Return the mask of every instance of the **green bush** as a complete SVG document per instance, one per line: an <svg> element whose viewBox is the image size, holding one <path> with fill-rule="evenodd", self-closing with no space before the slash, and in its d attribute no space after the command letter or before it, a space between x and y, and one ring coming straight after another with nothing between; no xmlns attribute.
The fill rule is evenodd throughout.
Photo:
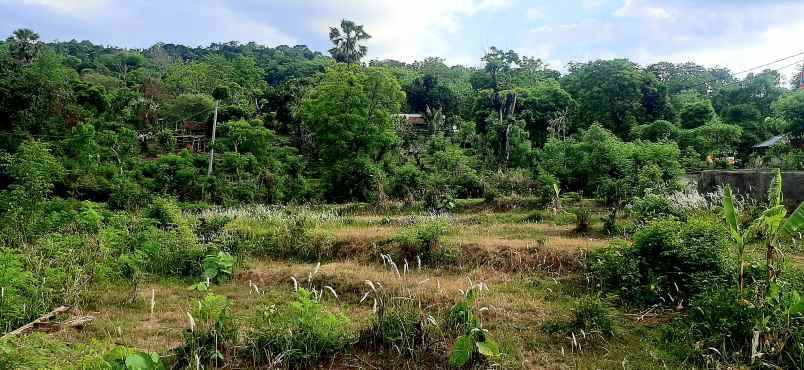
<svg viewBox="0 0 804 370"><path fill-rule="evenodd" d="M349 331L350 321L345 316L328 312L322 303L316 300L311 292L300 287L294 302L278 308L273 306L263 312L254 324L254 333L250 345L256 363L261 364L267 363L279 358L284 366L297 369L314 367L323 359L332 357L348 348L355 340L355 335Z"/></svg>
<svg viewBox="0 0 804 370"><path fill-rule="evenodd" d="M671 216L672 212L671 206L667 198L661 195L652 193L649 193L644 196L634 198L630 208L630 214L632 219L641 224L647 223L654 220Z"/></svg>
<svg viewBox="0 0 804 370"><path fill-rule="evenodd" d="M28 302L37 295L34 287L34 280L32 274L25 269L21 255L13 251L6 249L0 249L0 288L2 292L0 299L0 333L7 332L19 326L37 313L31 311L35 308Z"/></svg>
<svg viewBox="0 0 804 370"><path fill-rule="evenodd" d="M651 223L634 234L634 244L631 248L622 244L616 244L590 254L587 264L590 272L599 286L604 290L616 293L625 301L640 304L652 303L677 304L693 295L708 284L730 279L733 267L725 256L729 243L725 229L719 222L705 218L694 218L685 223L673 220L660 220Z"/></svg>
<svg viewBox="0 0 804 370"><path fill-rule="evenodd" d="M575 224L576 222L575 232L580 233L587 233L590 229L592 212L589 208L581 207L573 210L572 212L575 216Z"/></svg>
<svg viewBox="0 0 804 370"><path fill-rule="evenodd" d="M393 349L402 355L413 357L419 352L428 351L435 340L439 338L439 331L438 322L431 316L421 310L417 303L405 298L387 297L379 303L370 328L365 335L369 341L389 349Z"/></svg>
<svg viewBox="0 0 804 370"><path fill-rule="evenodd" d="M437 262L439 255L442 251L441 239L449 231L449 224L446 220L440 219L436 219L412 226L403 230L392 238L392 242L399 247L402 257L410 261L419 259L422 263L427 264Z"/></svg>
<svg viewBox="0 0 804 370"><path fill-rule="evenodd" d="M617 331L612 310L606 302L596 295L591 295L582 298L575 302L572 311L571 319L566 322L559 322L546 324L544 329L548 332L574 336L576 341L582 341L587 338L587 342L596 343L590 338L599 338L606 339L614 336Z"/></svg>
<svg viewBox="0 0 804 370"><path fill-rule="evenodd" d="M612 317L611 309L599 296L588 296L578 301L572 311L573 319L569 324L569 328L576 332L582 331L587 334L596 334L605 337L611 337L616 334L615 323Z"/></svg>
<svg viewBox="0 0 804 370"><path fill-rule="evenodd" d="M197 358L200 363L216 367L224 361L226 351L231 351L237 340L238 328L234 323L231 311L231 302L225 297L209 293L205 298L194 305L190 313L192 319L191 327L182 333L184 344L176 350L178 364L195 364Z"/></svg>
<svg viewBox="0 0 804 370"><path fill-rule="evenodd" d="M677 356L689 358L708 367L719 367L725 364L760 362L767 367L800 368L804 363L804 302L797 291L782 288L778 285L771 286L767 294L754 290L741 294L733 284L727 287L713 286L692 298L686 315L664 328L664 338L675 350ZM760 357L752 361L751 353L757 353ZM711 351L715 347L717 352Z"/></svg>

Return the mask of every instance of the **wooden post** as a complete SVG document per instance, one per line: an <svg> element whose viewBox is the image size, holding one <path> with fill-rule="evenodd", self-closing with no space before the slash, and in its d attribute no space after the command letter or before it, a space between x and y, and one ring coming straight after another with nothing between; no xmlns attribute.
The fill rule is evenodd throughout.
<svg viewBox="0 0 804 370"><path fill-rule="evenodd" d="M216 99L215 104L213 123L212 135L210 147L209 159L207 176L211 176L212 171L213 167L214 153L214 146L216 135L216 131L218 111L218 106L219 102Z"/></svg>

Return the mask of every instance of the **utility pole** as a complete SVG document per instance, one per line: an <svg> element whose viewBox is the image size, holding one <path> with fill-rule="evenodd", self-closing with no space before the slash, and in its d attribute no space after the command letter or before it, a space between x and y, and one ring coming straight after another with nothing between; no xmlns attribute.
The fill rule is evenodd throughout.
<svg viewBox="0 0 804 370"><path fill-rule="evenodd" d="M804 62L802 62L802 67L800 73L799 72L800 77L800 81L799 90L804 90Z"/></svg>
<svg viewBox="0 0 804 370"><path fill-rule="evenodd" d="M213 121L212 135L211 139L209 157L208 169L207 176L211 176L212 171L213 167L214 153L214 147L216 136L216 128L217 124L218 108L219 100L215 99L215 103Z"/></svg>

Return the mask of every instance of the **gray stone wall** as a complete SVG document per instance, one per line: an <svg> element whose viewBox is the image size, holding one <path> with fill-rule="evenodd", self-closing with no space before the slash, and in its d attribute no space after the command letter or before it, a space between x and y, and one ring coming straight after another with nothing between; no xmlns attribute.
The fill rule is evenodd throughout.
<svg viewBox="0 0 804 370"><path fill-rule="evenodd" d="M702 171L698 176L698 191L704 193L713 191L719 186L724 186L729 183L735 191L741 194L746 194L763 200L767 199L767 192L774 175L774 171L763 169L761 170L718 170ZM804 202L804 171L782 171L783 185L783 191L785 203L791 209L796 207L802 202Z"/></svg>

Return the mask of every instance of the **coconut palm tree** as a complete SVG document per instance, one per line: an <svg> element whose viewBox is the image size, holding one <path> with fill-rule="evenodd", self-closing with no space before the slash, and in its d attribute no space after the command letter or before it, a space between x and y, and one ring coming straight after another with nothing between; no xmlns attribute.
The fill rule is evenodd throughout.
<svg viewBox="0 0 804 370"><path fill-rule="evenodd" d="M34 60L38 53L40 46L39 35L30 29L25 28L15 30L10 37L6 40L9 44L9 49L12 57L21 63L26 64L30 64Z"/></svg>
<svg viewBox="0 0 804 370"><path fill-rule="evenodd" d="M330 54L339 62L346 63L359 63L362 58L367 54L367 47L359 44L361 41L370 39L372 37L365 32L362 25L358 25L349 20L341 20L340 29L334 27L330 27L329 38L335 46L329 50Z"/></svg>

